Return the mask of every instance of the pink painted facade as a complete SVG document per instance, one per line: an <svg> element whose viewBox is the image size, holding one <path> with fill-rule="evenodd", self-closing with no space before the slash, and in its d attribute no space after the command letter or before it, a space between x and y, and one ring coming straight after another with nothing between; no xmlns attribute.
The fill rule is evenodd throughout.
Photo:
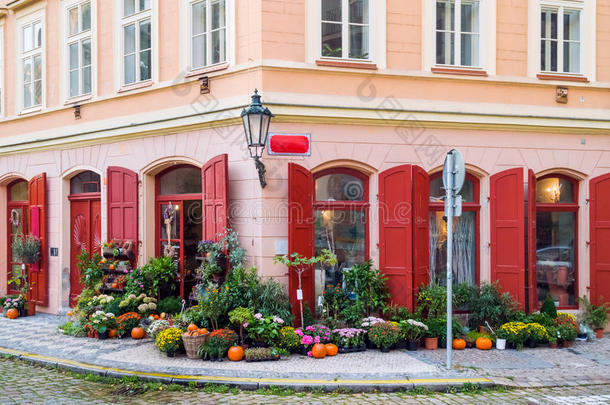
<svg viewBox="0 0 610 405"><path fill-rule="evenodd" d="M591 228L590 181L610 171L610 0L559 1L578 4L580 19L579 73L541 71L540 66L540 12L549 6L543 1L511 1L480 0L480 62L476 67L435 63L435 1L369 0L369 49L364 59L324 57L320 49L320 0L226 0L224 59L193 70L192 0L150 0L150 7L124 19L122 1L37 1L1 1L0 28L2 36L0 152L0 248L0 295L8 290L9 186L19 179L28 180L44 172L47 177L47 248L57 248L58 256L48 256L48 305L38 307L38 311L54 313L67 308L69 289L71 230L70 179L87 170L100 175L101 240L107 240L107 168L114 165L138 173L138 232L140 261L157 254L156 176L178 163L202 168L212 157L228 153L229 219L248 252L248 260L263 276L273 277L288 285L287 268L273 263L273 257L289 239L289 163L297 163L315 174L330 168L351 168L368 178L368 209L365 256L380 266L378 202L380 173L399 165L418 165L433 177L441 168L446 151L457 147L465 157L468 173L475 177L478 202L473 264L477 282L494 279L493 254L491 223L491 176L507 169L523 167L523 183L528 183L527 168L539 179L554 174L568 177L577 191L573 245L574 295L588 294L591 286ZM264 104L275 114L270 132L312 134L311 157L263 156L269 186L261 190L253 161L248 154L239 115L256 87L261 92ZM91 93L70 97L69 10L84 3L91 5L91 29L85 36L91 40ZM124 26L140 18L150 22L150 78L126 84ZM41 21L41 104L24 107L23 26ZM557 87L568 89L567 103L556 102ZM210 93L200 94L201 77L208 77ZM610 199L600 200L603 210L610 211Z"/></svg>

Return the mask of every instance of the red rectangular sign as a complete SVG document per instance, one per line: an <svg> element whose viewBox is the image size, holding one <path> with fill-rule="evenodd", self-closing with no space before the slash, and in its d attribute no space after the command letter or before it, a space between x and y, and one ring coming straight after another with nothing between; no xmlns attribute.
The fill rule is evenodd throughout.
<svg viewBox="0 0 610 405"><path fill-rule="evenodd" d="M311 156L311 134L294 134L272 133L269 134L268 147L268 155L301 156Z"/></svg>

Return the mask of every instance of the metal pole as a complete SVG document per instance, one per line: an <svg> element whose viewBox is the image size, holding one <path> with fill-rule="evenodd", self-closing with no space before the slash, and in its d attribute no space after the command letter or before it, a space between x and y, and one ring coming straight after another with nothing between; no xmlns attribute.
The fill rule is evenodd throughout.
<svg viewBox="0 0 610 405"><path fill-rule="evenodd" d="M455 173L453 155L451 151L447 156L447 165L449 173L447 177L446 199L447 213L447 271L446 275L447 305L447 321L446 330L447 340L446 338L447 358L446 363L448 369L452 369L452 266L453 226L454 202L454 179Z"/></svg>

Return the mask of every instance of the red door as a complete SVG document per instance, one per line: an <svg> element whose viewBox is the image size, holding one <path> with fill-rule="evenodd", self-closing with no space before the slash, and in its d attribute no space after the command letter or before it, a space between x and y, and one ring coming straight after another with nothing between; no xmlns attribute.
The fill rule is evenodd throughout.
<svg viewBox="0 0 610 405"><path fill-rule="evenodd" d="M83 249L90 253L100 253L101 247L101 205L99 199L70 197L70 237L71 241L70 258L70 297L71 305L76 304L76 297L82 292L82 286L80 280L80 271L77 265L79 256Z"/></svg>
<svg viewBox="0 0 610 405"><path fill-rule="evenodd" d="M218 234L221 234L228 226L228 154L223 154L210 159L202 168L202 196L204 217L203 228L204 240L218 240Z"/></svg>
<svg viewBox="0 0 610 405"><path fill-rule="evenodd" d="M425 170L418 166L413 166L412 170L413 190L413 273L413 293L414 305L420 286L429 284L430 261L429 254L429 194L430 180L429 176Z"/></svg>
<svg viewBox="0 0 610 405"><path fill-rule="evenodd" d="M500 287L503 292L509 292L525 309L525 284L524 193L523 168L514 168L492 175L490 179L491 195L490 205L491 259L491 280L499 282Z"/></svg>
<svg viewBox="0 0 610 405"><path fill-rule="evenodd" d="M598 305L604 302L610 302L610 187L610 174L606 174L595 178L590 181L590 254L590 282L591 302Z"/></svg>
<svg viewBox="0 0 610 405"><path fill-rule="evenodd" d="M133 241L137 258L138 238L138 178L137 174L127 169L120 167L109 167L107 171L108 187L108 200L107 204L108 210L107 225L108 223L107 240L117 240L121 242Z"/></svg>
<svg viewBox="0 0 610 405"><path fill-rule="evenodd" d="M28 215L29 225L28 229L31 234L40 238L41 242L41 257L39 263L31 265L29 269L28 278L30 286L30 299L34 300L37 304L44 306L48 305L48 263L47 253L48 249L47 230L47 209L46 186L46 172L36 176L29 181L28 188L28 197L29 211Z"/></svg>
<svg viewBox="0 0 610 405"><path fill-rule="evenodd" d="M528 312L532 313L538 309L538 304L537 273L536 237L536 177L533 171L529 168L528 173L528 195L527 200L528 218L527 229L528 251L528 305L529 305Z"/></svg>

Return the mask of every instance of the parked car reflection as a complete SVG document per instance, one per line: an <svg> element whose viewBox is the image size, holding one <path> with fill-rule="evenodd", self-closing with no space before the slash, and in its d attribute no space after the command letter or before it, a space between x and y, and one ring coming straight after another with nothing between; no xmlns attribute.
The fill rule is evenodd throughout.
<svg viewBox="0 0 610 405"><path fill-rule="evenodd" d="M540 302L545 299L546 295L550 293L554 300L559 302L560 307L570 305L570 297L573 293L573 286L575 281L573 248L568 246L553 246L540 249L536 252L537 258L536 269L537 273L538 295L538 301Z"/></svg>

